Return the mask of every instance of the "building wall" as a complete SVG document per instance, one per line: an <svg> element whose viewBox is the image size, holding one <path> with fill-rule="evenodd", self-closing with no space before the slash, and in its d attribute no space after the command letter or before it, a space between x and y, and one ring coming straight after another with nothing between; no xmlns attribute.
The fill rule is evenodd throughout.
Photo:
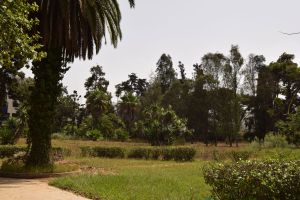
<svg viewBox="0 0 300 200"><path fill-rule="evenodd" d="M16 109L13 105L13 100L8 97L7 98L7 115L8 113L10 117L13 117L11 116L17 112L17 107Z"/></svg>

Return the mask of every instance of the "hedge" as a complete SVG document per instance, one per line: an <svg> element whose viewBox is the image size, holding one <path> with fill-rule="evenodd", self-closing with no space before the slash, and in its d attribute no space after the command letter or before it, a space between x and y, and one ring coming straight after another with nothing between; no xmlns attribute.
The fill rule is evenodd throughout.
<svg viewBox="0 0 300 200"><path fill-rule="evenodd" d="M300 161L288 161L270 160L268 161L242 161L234 163L224 164L213 164L204 168L204 176L205 180L212 188L212 198L216 200L231 200L235 199L252 200L295 200L300 200Z"/></svg>
<svg viewBox="0 0 300 200"><path fill-rule="evenodd" d="M27 148L25 147L16 146L8 145L0 145L0 158L12 157L15 154L21 152L26 152Z"/></svg>
<svg viewBox="0 0 300 200"><path fill-rule="evenodd" d="M6 158L11 157L18 153L22 152L26 152L27 151L27 147L18 146L8 145L0 145L0 158ZM71 152L71 150L65 148L57 147L53 147L52 150L52 154L54 158L54 160L60 160L64 157L66 156L70 156Z"/></svg>
<svg viewBox="0 0 300 200"><path fill-rule="evenodd" d="M125 155L126 150L124 148L116 147L92 147L94 148L88 147L80 147L81 151L81 155L84 156L102 157L107 158L124 158L126 154Z"/></svg>
<svg viewBox="0 0 300 200"><path fill-rule="evenodd" d="M125 158L123 157L138 159L148 159L157 160L161 159L164 160L187 161L192 161L194 158L196 154L196 150L192 148L188 147L160 147L162 148L154 147L142 147L130 149L128 152L125 148L115 147L81 147L81 155L84 156L102 157L113 158Z"/></svg>
<svg viewBox="0 0 300 200"><path fill-rule="evenodd" d="M157 148L134 148L129 151L127 156L128 158L143 159L149 159L158 160L161 154L161 149Z"/></svg>

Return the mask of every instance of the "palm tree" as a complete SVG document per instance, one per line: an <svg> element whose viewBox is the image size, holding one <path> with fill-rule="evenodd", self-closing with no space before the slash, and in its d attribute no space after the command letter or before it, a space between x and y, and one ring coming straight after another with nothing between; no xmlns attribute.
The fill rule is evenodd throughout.
<svg viewBox="0 0 300 200"><path fill-rule="evenodd" d="M106 112L109 108L111 104L111 97L108 93L103 91L99 89L96 90L91 92L88 94L86 104L87 111L90 115L91 114L93 121L93 128L94 128L99 124L99 120L102 114Z"/></svg>
<svg viewBox="0 0 300 200"><path fill-rule="evenodd" d="M121 97L121 102L119 102L118 108L120 116L121 116L124 121L126 125L127 131L130 132L132 128L133 123L136 119L137 118L137 114L139 107L140 103L138 98L132 93L126 93L125 95Z"/></svg>
<svg viewBox="0 0 300 200"><path fill-rule="evenodd" d="M54 112L61 86L60 82L68 68L66 64L75 60L75 58L92 59L94 52L98 53L104 41L106 44L107 33L108 33L112 44L115 48L122 36L120 26L121 16L118 0L31 0L29 1L34 2L39 6L39 11L31 15L38 18L40 22L35 31L40 33L41 38L40 43L44 46L43 51L47 53L46 57L40 61L33 63L32 70L35 76L35 86L31 96L29 115L29 125L31 146L27 162L27 166L41 166L51 164L50 154L51 146L51 137ZM130 6L134 7L134 0L129 0Z"/></svg>

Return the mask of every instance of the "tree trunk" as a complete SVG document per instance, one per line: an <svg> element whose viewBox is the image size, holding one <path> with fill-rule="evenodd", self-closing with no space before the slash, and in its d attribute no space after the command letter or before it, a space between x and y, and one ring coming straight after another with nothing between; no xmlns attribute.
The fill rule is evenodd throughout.
<svg viewBox="0 0 300 200"><path fill-rule="evenodd" d="M32 70L35 76L35 86L32 91L30 99L29 120L29 143L30 149L29 156L27 160L27 166L47 166L52 164L52 160L50 156L51 146L51 136L52 132L55 113L55 107L57 104L57 98L61 91L61 81L66 70L65 63L62 58L62 54L61 50L52 49L47 51L47 57L43 59L39 62L33 63L33 68Z"/></svg>

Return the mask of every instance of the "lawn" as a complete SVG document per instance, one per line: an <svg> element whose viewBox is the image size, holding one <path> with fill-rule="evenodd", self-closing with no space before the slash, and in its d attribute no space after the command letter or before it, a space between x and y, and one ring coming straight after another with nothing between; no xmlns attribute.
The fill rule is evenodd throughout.
<svg viewBox="0 0 300 200"><path fill-rule="evenodd" d="M273 148L260 150L252 147L245 143L241 143L239 147L229 147L224 144L217 145L219 147L209 146L207 147L202 143L188 144L185 146L194 147L197 151L196 160L193 162L156 161L150 160L116 159L110 159L86 157L84 158L80 156L80 146L122 147L128 149L149 145L145 143L131 142L86 141L76 140L52 140L53 146L67 148L71 150L71 157L66 158L64 162L74 164L80 167L83 172L80 176L64 177L52 180L50 184L59 188L75 192L92 199L115 200L129 200L133 199L144 200L187 200L191 199L198 200L209 199L210 193L210 187L204 181L202 170L203 166L214 159L219 161L230 160L230 152L235 151L243 152L244 151L251 151L251 159L300 159L300 149L290 148Z"/></svg>
<svg viewBox="0 0 300 200"><path fill-rule="evenodd" d="M202 167L205 162L203 161L198 161L186 163L179 163L168 161L150 161L123 159L111 159L89 158L75 159L71 157L68 161L77 163L82 166L89 166L92 173L71 177L65 177L56 179L50 182L51 185L64 189L74 191L90 198L95 199L120 200L129 200L133 199L146 200L180 200L193 199L202 200L209 196L209 186L205 184L202 174Z"/></svg>

